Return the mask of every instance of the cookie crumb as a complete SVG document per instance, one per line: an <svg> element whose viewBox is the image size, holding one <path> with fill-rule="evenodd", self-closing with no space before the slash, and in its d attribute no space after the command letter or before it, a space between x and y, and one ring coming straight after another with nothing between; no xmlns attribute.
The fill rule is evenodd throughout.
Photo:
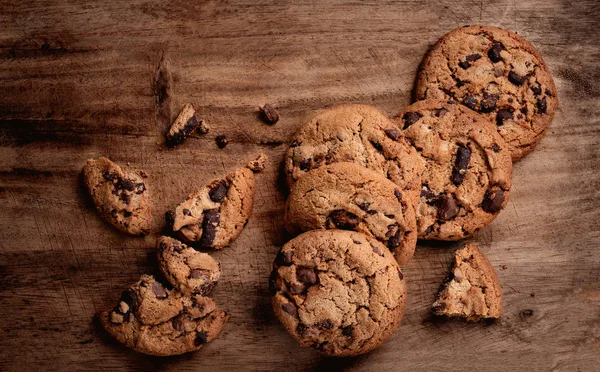
<svg viewBox="0 0 600 372"><path fill-rule="evenodd" d="M501 269L504 270L508 269L508 266L506 265L500 265Z"/></svg>
<svg viewBox="0 0 600 372"><path fill-rule="evenodd" d="M148 173L143 170L140 170L139 175L140 173L140 176L144 178L148 178L149 174L148 176Z"/></svg>
<svg viewBox="0 0 600 372"><path fill-rule="evenodd" d="M199 123L195 115L195 111L192 105L186 102L169 130L166 141L167 147L175 147L183 143L186 138L195 130L199 127Z"/></svg>
<svg viewBox="0 0 600 372"><path fill-rule="evenodd" d="M272 125L273 124L277 123L279 119L279 114L275 108L271 105L269 104L265 104L264 106L260 108L261 112L261 116L264 122L265 122Z"/></svg>
<svg viewBox="0 0 600 372"><path fill-rule="evenodd" d="M535 293L533 290L530 294L531 297L535 297Z"/></svg>
<svg viewBox="0 0 600 372"><path fill-rule="evenodd" d="M221 149L225 148L228 144L229 142L225 135L218 135L215 140L218 147Z"/></svg>
<svg viewBox="0 0 600 372"><path fill-rule="evenodd" d="M201 119L197 131L200 134L205 134L209 132L210 128L210 127L207 122L203 119Z"/></svg>
<svg viewBox="0 0 600 372"><path fill-rule="evenodd" d="M260 172L265 169L267 161L269 159L267 155L263 153L260 153L257 157L256 159L252 160L247 164L247 168L248 168L254 172Z"/></svg>

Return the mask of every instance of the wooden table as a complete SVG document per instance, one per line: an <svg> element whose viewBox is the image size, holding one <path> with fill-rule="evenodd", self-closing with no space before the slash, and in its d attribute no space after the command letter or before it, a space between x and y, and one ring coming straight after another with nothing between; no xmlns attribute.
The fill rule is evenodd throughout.
<svg viewBox="0 0 600 372"><path fill-rule="evenodd" d="M0 4L0 371L62 370L196 370L200 371L346 369L370 371L399 370L526 370L597 371L600 367L600 36L598 1L454 1L290 2L287 6L257 1L11 1ZM446 32L461 25L478 23L504 26L526 37L541 51L555 78L561 102L550 131L532 154L515 164L513 196L505 211L475 238L498 271L504 290L505 316L493 325L431 319L428 311L458 244L420 245L412 262L405 269L409 294L407 313L399 330L381 349L358 358L330 359L298 346L271 313L267 280L276 250L288 239L281 224L285 196L278 185L278 170L288 143L305 118L318 108L342 102L370 103L393 115L408 104L417 65L430 45ZM145 170L153 193L155 231L163 226L163 213L201 184L240 165L261 149L272 158L265 173L259 174L254 214L237 242L214 255L223 265L223 278L213 293L219 305L231 312L231 320L221 336L198 353L168 358L149 357L130 351L108 338L93 321L94 312L115 304L124 286L155 270L154 235L141 239L121 234L101 220L79 185L78 175L86 159L104 155L121 164ZM191 139L173 151L162 145L169 122L185 102L191 102L212 127L208 135ZM282 120L272 127L258 119L258 107L267 102L279 107ZM230 145L219 151L213 138L220 133L230 138ZM160 95L152 84L158 75Z"/></svg>

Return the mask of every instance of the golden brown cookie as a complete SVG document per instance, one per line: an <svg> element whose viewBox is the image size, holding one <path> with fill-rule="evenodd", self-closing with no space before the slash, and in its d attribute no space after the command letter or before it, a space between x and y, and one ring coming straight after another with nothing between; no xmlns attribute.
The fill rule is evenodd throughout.
<svg viewBox="0 0 600 372"><path fill-rule="evenodd" d="M484 318L499 318L502 313L502 289L495 271L487 259L474 243L470 243L455 252L455 260L452 271L432 307L434 314L455 317L463 317L470 321L477 321Z"/></svg>
<svg viewBox="0 0 600 372"><path fill-rule="evenodd" d="M351 356L365 353L376 348L388 339L397 328L404 313L406 296L406 285L402 274L392 254L377 240L359 232L340 230L315 230L301 234L283 246L276 259L271 277L272 303L275 314L289 332L301 345L313 347L325 354L335 356Z"/></svg>
<svg viewBox="0 0 600 372"><path fill-rule="evenodd" d="M443 36L428 52L419 69L414 91L414 100L429 99L455 100L470 108L479 112L492 122L507 144L513 160L516 161L531 151L541 139L551 122L558 105L557 91L549 70L538 51L527 41L513 32L496 27L475 25L458 28Z"/></svg>
<svg viewBox="0 0 600 372"><path fill-rule="evenodd" d="M148 188L141 176L132 172L126 172L107 158L102 157L95 160L90 158L83 168L83 182L101 216L115 227L120 230L133 235L145 235L149 233L151 228L151 214Z"/></svg>
<svg viewBox="0 0 600 372"><path fill-rule="evenodd" d="M512 163L507 146L492 124L483 116L461 105L440 100L423 100L411 105L398 115L397 119L404 129L404 134L413 144L419 153L423 171L421 196L417 214L418 235L422 239L445 240L458 240L469 236L490 223L506 205L509 199L512 180Z"/></svg>
<svg viewBox="0 0 600 372"><path fill-rule="evenodd" d="M352 162L378 172L399 186L405 198L417 200L420 184L420 173L418 157L414 149L406 142L397 125L375 107L367 105L345 104L325 109L319 113L300 129L285 156L285 172L289 188L307 172L320 166L340 162Z"/></svg>
<svg viewBox="0 0 600 372"><path fill-rule="evenodd" d="M315 229L341 229L359 231L375 238L385 245L393 254L399 264L407 264L414 253L417 237L415 210L416 203L405 199L400 188L395 184L377 172L353 163L341 162L322 166L307 173L295 183L287 200L285 212L285 226L292 235Z"/></svg>

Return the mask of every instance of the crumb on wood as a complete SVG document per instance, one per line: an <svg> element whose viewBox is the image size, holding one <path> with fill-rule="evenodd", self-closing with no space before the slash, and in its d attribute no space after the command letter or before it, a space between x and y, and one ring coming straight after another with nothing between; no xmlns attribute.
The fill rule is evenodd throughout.
<svg viewBox="0 0 600 372"><path fill-rule="evenodd" d="M139 170L141 171L139 173L142 178L148 178L148 173L143 170Z"/></svg>
<svg viewBox="0 0 600 372"><path fill-rule="evenodd" d="M502 265L500 266L502 270L504 270L508 269L508 266L506 265Z"/></svg>
<svg viewBox="0 0 600 372"><path fill-rule="evenodd" d="M247 165L247 169L248 168L254 172L260 172L265 169L267 161L268 161L268 157L265 153L260 153L255 159L250 161Z"/></svg>
<svg viewBox="0 0 600 372"><path fill-rule="evenodd" d="M531 297L535 297L535 293L533 290L530 294Z"/></svg>

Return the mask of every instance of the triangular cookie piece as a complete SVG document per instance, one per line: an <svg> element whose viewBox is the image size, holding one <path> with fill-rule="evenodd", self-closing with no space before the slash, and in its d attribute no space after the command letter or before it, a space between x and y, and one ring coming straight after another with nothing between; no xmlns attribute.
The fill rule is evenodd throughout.
<svg viewBox="0 0 600 372"><path fill-rule="evenodd" d="M502 289L495 271L487 259L475 244L471 243L455 252L455 262L450 275L437 297L432 307L433 314L454 317L462 317L470 321L477 321L484 318L499 318L502 313Z"/></svg>

